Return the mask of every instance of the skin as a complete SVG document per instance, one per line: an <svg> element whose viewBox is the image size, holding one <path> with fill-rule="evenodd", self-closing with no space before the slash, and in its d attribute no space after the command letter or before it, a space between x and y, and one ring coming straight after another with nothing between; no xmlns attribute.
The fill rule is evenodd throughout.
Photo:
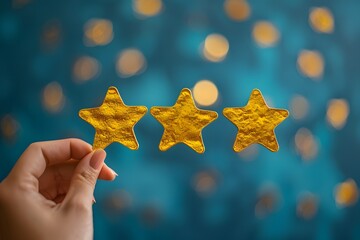
<svg viewBox="0 0 360 240"><path fill-rule="evenodd" d="M35 239L39 240L46 239L93 239L93 226L92 205L94 201L93 193L97 179L112 180L118 175L104 163L106 155L104 150L93 151L91 145L79 139L66 139L34 143L27 148L19 159L10 173L0 184L0 239Z"/></svg>

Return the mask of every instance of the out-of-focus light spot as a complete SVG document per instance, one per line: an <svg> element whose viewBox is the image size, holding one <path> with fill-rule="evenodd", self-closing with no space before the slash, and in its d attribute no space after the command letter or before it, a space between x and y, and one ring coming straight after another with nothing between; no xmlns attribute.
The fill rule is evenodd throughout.
<svg viewBox="0 0 360 240"><path fill-rule="evenodd" d="M107 196L106 197L104 201L104 207L106 212L110 215L116 214L120 214L127 210L131 207L132 203L132 199L128 192L126 192L122 190L119 190L112 193Z"/></svg>
<svg viewBox="0 0 360 240"><path fill-rule="evenodd" d="M312 218L316 215L318 207L318 201L316 196L310 193L308 193L303 196L299 198L297 208L297 215L300 217L308 220Z"/></svg>
<svg viewBox="0 0 360 240"><path fill-rule="evenodd" d="M315 31L325 33L332 33L334 29L334 21L333 16L330 10L326 8L313 8L310 10L309 21L311 26Z"/></svg>
<svg viewBox="0 0 360 240"><path fill-rule="evenodd" d="M86 46L92 46L105 45L111 42L113 38L113 26L111 21L104 19L98 19L94 18L87 21L84 27L84 42Z"/></svg>
<svg viewBox="0 0 360 240"><path fill-rule="evenodd" d="M229 44L227 39L223 36L219 34L211 34L207 36L203 45L202 53L205 59L206 59L213 62L219 62L225 59L229 49Z"/></svg>
<svg viewBox="0 0 360 240"><path fill-rule="evenodd" d="M302 51L301 51L298 57L297 63L299 71L304 75L311 78L315 80L320 80L323 74L324 68L324 61L322 56L318 51L314 51L304 50Z"/></svg>
<svg viewBox="0 0 360 240"><path fill-rule="evenodd" d="M226 13L228 16L230 18L235 21L242 21L247 20L251 13L251 9L249 5L246 1L247 0L226 0L224 4L224 8Z"/></svg>
<svg viewBox="0 0 360 240"><path fill-rule="evenodd" d="M160 13L163 7L162 1L160 0L133 0L133 10L139 15L145 17L149 17L154 16Z"/></svg>
<svg viewBox="0 0 360 240"><path fill-rule="evenodd" d="M277 29L272 23L265 21L260 21L255 24L253 28L252 35L257 44L262 47L270 47L276 44L278 41L280 37L279 31Z"/></svg>
<svg viewBox="0 0 360 240"><path fill-rule="evenodd" d="M340 129L346 124L347 118L349 114L349 107L348 102L344 99L333 99L328 102L327 116L327 120L334 128L339 129Z"/></svg>
<svg viewBox="0 0 360 240"><path fill-rule="evenodd" d="M84 82L90 80L94 78L99 74L101 67L99 62L94 58L86 56L83 56L76 60L76 61L73 68L73 76L76 82Z"/></svg>
<svg viewBox="0 0 360 240"><path fill-rule="evenodd" d="M147 206L141 210L141 214L140 215L142 222L148 226L152 227L156 225L160 222L162 217L160 209L156 206L150 205L151 206Z"/></svg>
<svg viewBox="0 0 360 240"><path fill-rule="evenodd" d="M299 120L304 118L307 114L309 109L309 105L308 100L304 97L300 95L296 95L292 98L290 106L291 115L294 119Z"/></svg>
<svg viewBox="0 0 360 240"><path fill-rule="evenodd" d="M297 152L301 155L302 159L307 160L311 160L315 158L318 152L318 144L312 133L308 129L304 128L300 128L295 135L295 144Z"/></svg>
<svg viewBox="0 0 360 240"><path fill-rule="evenodd" d="M273 212L278 202L279 197L277 191L274 190L276 189L266 189L260 193L258 200L255 206L255 216L261 219L265 217L272 212Z"/></svg>
<svg viewBox="0 0 360 240"><path fill-rule="evenodd" d="M334 190L335 198L336 202L339 207L344 207L352 205L357 202L358 198L358 189L357 185L353 179L348 179L348 180L339 184L335 187L335 192Z"/></svg>
<svg viewBox="0 0 360 240"><path fill-rule="evenodd" d="M195 84L194 89L193 87L194 98L197 103L204 106L209 106L213 104L217 101L218 97L218 90L215 84L212 82L208 80L201 80Z"/></svg>
<svg viewBox="0 0 360 240"><path fill-rule="evenodd" d="M194 179L194 187L197 192L201 194L206 194L211 193L214 189L216 185L216 178L214 173L209 171L203 171L198 173L197 173Z"/></svg>
<svg viewBox="0 0 360 240"><path fill-rule="evenodd" d="M117 68L118 74L122 77L129 77L134 75L139 74L146 68L146 60L143 54L138 50L133 48L129 48L124 50L119 54L117 62Z"/></svg>
<svg viewBox="0 0 360 240"><path fill-rule="evenodd" d="M238 153L241 159L248 161L250 161L254 159L258 154L258 145L254 144L253 144L249 146L242 151Z"/></svg>
<svg viewBox="0 0 360 240"><path fill-rule="evenodd" d="M51 82L44 88L42 101L45 108L47 110L52 113L56 113L62 110L65 100L63 93L62 88L57 82Z"/></svg>
<svg viewBox="0 0 360 240"><path fill-rule="evenodd" d="M19 8L23 7L31 2L29 1L31 0L13 0L12 3L13 8Z"/></svg>
<svg viewBox="0 0 360 240"><path fill-rule="evenodd" d="M47 23L46 23L43 29L42 36L42 42L48 47L54 47L60 42L61 36L61 32L60 23L56 21L51 21Z"/></svg>
<svg viewBox="0 0 360 240"><path fill-rule="evenodd" d="M1 132L4 138L8 140L13 140L16 138L16 134L19 128L19 125L17 121L10 115L5 115L1 120Z"/></svg>

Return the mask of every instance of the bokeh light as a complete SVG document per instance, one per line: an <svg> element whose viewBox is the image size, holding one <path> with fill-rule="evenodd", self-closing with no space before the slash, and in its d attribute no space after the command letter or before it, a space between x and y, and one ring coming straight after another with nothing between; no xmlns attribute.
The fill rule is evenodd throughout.
<svg viewBox="0 0 360 240"><path fill-rule="evenodd" d="M61 38L61 30L60 23L57 21L50 21L45 24L43 28L42 39L43 43L48 47L56 47L59 42L60 42Z"/></svg>
<svg viewBox="0 0 360 240"><path fill-rule="evenodd" d="M6 114L1 120L1 130L2 136L6 139L10 141L12 141L16 139L16 135L18 131L19 127L19 124L16 119L9 114Z"/></svg>
<svg viewBox="0 0 360 240"><path fill-rule="evenodd" d="M311 26L315 31L325 33L332 33L334 30L334 21L333 16L330 10L326 8L325 8L315 7L317 8L313 8L310 10L309 21Z"/></svg>
<svg viewBox="0 0 360 240"><path fill-rule="evenodd" d="M112 41L113 37L113 26L111 21L104 19L98 19L94 18L87 21L84 27L84 44L87 46L91 46L106 45L110 43Z"/></svg>
<svg viewBox="0 0 360 240"><path fill-rule="evenodd" d="M275 189L271 188L268 187L260 192L257 202L255 206L255 216L261 219L264 218L272 212L273 212L278 204L279 200L279 194Z"/></svg>
<svg viewBox="0 0 360 240"><path fill-rule="evenodd" d="M84 82L92 79L99 75L101 69L101 65L100 64L95 58L87 56L83 56L79 58L78 58L75 63L73 69L73 77L76 82Z"/></svg>
<svg viewBox="0 0 360 240"><path fill-rule="evenodd" d="M259 151L259 145L257 144L253 144L249 146L242 151L238 153L239 157L244 160L246 161L250 161L255 159L258 155Z"/></svg>
<svg viewBox="0 0 360 240"><path fill-rule="evenodd" d="M116 66L119 76L124 77L130 77L134 75L139 74L146 69L146 60L143 54L137 49L133 48L129 48L124 50L119 54Z"/></svg>
<svg viewBox="0 0 360 240"><path fill-rule="evenodd" d="M197 82L194 87L193 89L193 93L195 101L200 105L204 106L208 106L212 105L217 101L218 97L218 90L215 84L212 82L208 80L202 80L198 82Z"/></svg>
<svg viewBox="0 0 360 240"><path fill-rule="evenodd" d="M327 111L327 115L326 115L328 123L329 123L336 129L341 129L346 123L349 113L349 107L348 102L344 99L333 99L329 101Z"/></svg>
<svg viewBox="0 0 360 240"><path fill-rule="evenodd" d="M304 97L300 95L295 95L291 100L290 106L290 110L291 114L290 114L294 119L299 120L305 118L308 113L309 109L309 104L308 100Z"/></svg>
<svg viewBox="0 0 360 240"><path fill-rule="evenodd" d="M301 128L296 132L295 137L295 144L297 152L300 154L303 160L310 160L314 159L317 155L319 146L317 141L309 129L305 128Z"/></svg>
<svg viewBox="0 0 360 240"><path fill-rule="evenodd" d="M358 199L358 188L356 182L352 179L348 179L347 181L340 183L336 186L335 187L334 191L335 197L336 202L339 207L343 207L350 206L356 203Z"/></svg>
<svg viewBox="0 0 360 240"><path fill-rule="evenodd" d="M261 47L269 47L273 46L278 42L280 37L280 33L277 29L272 23L265 21L258 21L260 22L256 22L253 28L252 35L257 44Z"/></svg>
<svg viewBox="0 0 360 240"><path fill-rule="evenodd" d="M249 17L251 13L251 8L247 1L245 0L226 0L224 4L224 9L229 18L235 21L243 21L249 18Z"/></svg>
<svg viewBox="0 0 360 240"><path fill-rule="evenodd" d="M137 15L144 17L149 17L154 16L160 13L163 7L162 1L160 0L133 0L133 9Z"/></svg>
<svg viewBox="0 0 360 240"><path fill-rule="evenodd" d="M323 76L324 66L324 61L322 55L317 51L302 50L304 51L301 51L298 57L297 64L299 71L304 75L315 80L321 80L322 74Z"/></svg>
<svg viewBox="0 0 360 240"><path fill-rule="evenodd" d="M302 218L308 220L313 218L316 214L318 210L318 200L316 196L314 194L310 193L305 193L300 196L299 198L297 208L297 215Z"/></svg>
<svg viewBox="0 0 360 240"><path fill-rule="evenodd" d="M201 171L196 174L194 178L193 183L195 190L200 194L208 194L214 191L214 189L216 186L216 177L214 172L208 171Z"/></svg>
<svg viewBox="0 0 360 240"><path fill-rule="evenodd" d="M203 44L202 53L205 59L212 62L219 62L225 59L226 56L229 50L229 45L228 41L223 35L214 33L207 36Z"/></svg>
<svg viewBox="0 0 360 240"><path fill-rule="evenodd" d="M64 98L62 87L56 82L51 82L44 88L42 101L44 108L48 111L52 113L56 113L61 111L64 105L65 101L65 96Z"/></svg>
<svg viewBox="0 0 360 240"><path fill-rule="evenodd" d="M30 0L12 0L12 7L16 9L19 8L23 7L27 5L32 1Z"/></svg>

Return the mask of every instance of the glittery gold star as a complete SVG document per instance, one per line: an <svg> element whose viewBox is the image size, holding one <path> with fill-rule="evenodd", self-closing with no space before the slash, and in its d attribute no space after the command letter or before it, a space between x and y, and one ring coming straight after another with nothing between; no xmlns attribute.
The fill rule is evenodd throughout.
<svg viewBox="0 0 360 240"><path fill-rule="evenodd" d="M93 147L94 149L105 148L113 142L118 142L135 151L139 146L133 129L135 125L145 114L148 109L144 106L129 106L125 105L116 87L110 87L107 92L106 96L101 106L96 108L83 109L79 111L79 116L90 124L95 128L96 132Z"/></svg>
<svg viewBox="0 0 360 240"><path fill-rule="evenodd" d="M246 107L230 108L225 108L223 111L224 116L237 126L238 131L233 148L236 152L241 151L253 143L258 143L264 146L274 152L279 150L278 142L277 142L274 130L279 124L287 118L289 114L287 110L283 109L276 109L268 107L261 93L258 89L254 89L252 92Z"/></svg>
<svg viewBox="0 0 360 240"><path fill-rule="evenodd" d="M198 153L203 153L205 149L203 142L201 133L202 129L217 118L217 113L213 111L201 110L196 107L190 89L183 88L175 104L171 107L151 107L150 113L164 126L164 132L159 145L160 151L165 151L177 144L182 142L194 150Z"/></svg>

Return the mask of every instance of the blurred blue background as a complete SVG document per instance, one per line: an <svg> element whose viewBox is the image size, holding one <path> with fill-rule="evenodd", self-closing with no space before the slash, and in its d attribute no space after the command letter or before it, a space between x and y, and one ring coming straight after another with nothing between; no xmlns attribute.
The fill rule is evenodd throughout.
<svg viewBox="0 0 360 240"><path fill-rule="evenodd" d="M24 150L31 142L72 137L77 137L92 143L95 130L77 116L79 109L100 106L109 86L117 86L126 105L169 106L174 104L181 89L185 87L192 89L198 107L217 111L220 117L202 131L206 152L200 155L181 143L164 153L157 148L164 129L149 113L136 125L135 130L140 146L139 151L132 151L119 144L112 144L107 149L107 162L119 175L113 183L99 181L95 193L97 201L94 207L95 239L360 239L360 208L357 202L360 177L360 66L360 2L356 0L334 1L320 1L280 0L276 1L244 0L209 1L203 0L87 0L77 1L27 0L0 1L0 109L1 145L0 180L6 176ZM253 88L260 88L269 106L289 109L291 116L275 129L281 150L275 153L255 144L239 154L231 150L238 129L221 115L223 107L244 106Z"/></svg>

